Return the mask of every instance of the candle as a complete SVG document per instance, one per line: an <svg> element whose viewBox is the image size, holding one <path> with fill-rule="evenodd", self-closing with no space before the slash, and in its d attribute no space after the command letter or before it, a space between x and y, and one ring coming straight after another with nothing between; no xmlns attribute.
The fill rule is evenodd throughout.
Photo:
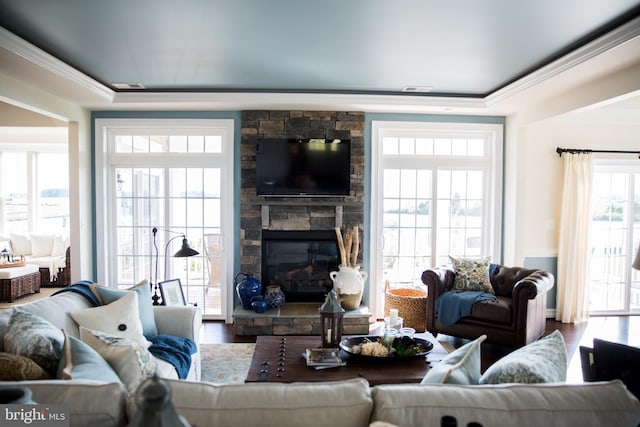
<svg viewBox="0 0 640 427"><path fill-rule="evenodd" d="M398 315L398 310L396 309L390 309L390 323L391 327L395 327L397 323Z"/></svg>
<svg viewBox="0 0 640 427"><path fill-rule="evenodd" d="M328 328L327 331L326 339L327 343L332 343L331 336L332 331L331 328Z"/></svg>

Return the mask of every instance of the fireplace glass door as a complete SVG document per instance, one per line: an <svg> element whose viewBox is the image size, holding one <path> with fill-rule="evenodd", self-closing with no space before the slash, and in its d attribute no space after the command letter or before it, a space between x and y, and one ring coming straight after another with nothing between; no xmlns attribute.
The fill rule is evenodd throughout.
<svg viewBox="0 0 640 427"><path fill-rule="evenodd" d="M338 270L339 261L337 243L334 231L272 231L264 230L262 240L262 261L261 276L263 287L271 285L279 285L284 292L287 302L322 302L334 285L329 277L329 272Z"/></svg>

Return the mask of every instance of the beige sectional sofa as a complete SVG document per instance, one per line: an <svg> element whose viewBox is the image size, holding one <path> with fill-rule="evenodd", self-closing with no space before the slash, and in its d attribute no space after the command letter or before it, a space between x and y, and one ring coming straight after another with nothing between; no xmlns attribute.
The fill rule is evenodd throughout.
<svg viewBox="0 0 640 427"><path fill-rule="evenodd" d="M377 421L404 427L440 426L442 416L453 416L461 427L475 421L485 427L508 426L536 427L541 426L564 426L599 427L603 426L636 427L640 422L640 404L620 381L589 383L581 385L555 384L515 384L470 386L450 385L387 385L370 387L364 378L350 381L318 383L258 383L221 385L175 380L167 380L172 389L172 400L176 409L192 426L205 427L209 426L294 427L306 426L323 427L365 427ZM125 426L138 410L134 401L120 385L85 381L71 381L63 385L58 380L5 384L30 386L35 401L51 404L62 404L69 408L71 426Z"/></svg>
<svg viewBox="0 0 640 427"><path fill-rule="evenodd" d="M399 426L439 426L441 418L446 415L455 417L460 427L476 421L484 426L594 426L610 425L635 427L640 424L640 402L618 381L574 385L564 384L510 384L469 386L441 384L430 385L410 384L387 385L372 387L363 379L338 382L312 383L256 383L219 385L199 382L200 357L195 354L188 380L179 380L167 372L174 407L192 426L277 427L321 426L334 427L366 426L378 422ZM0 387L29 387L34 402L64 405L69 411L71 426L126 426L138 410L131 392L121 382L105 382L91 379L53 380L2 382ZM78 326L68 313L91 306L83 296L70 292L65 293L21 306L24 310L42 317L78 337ZM201 318L197 306L181 307L153 307L158 332L198 340ZM0 313L0 334L6 329L8 309Z"/></svg>

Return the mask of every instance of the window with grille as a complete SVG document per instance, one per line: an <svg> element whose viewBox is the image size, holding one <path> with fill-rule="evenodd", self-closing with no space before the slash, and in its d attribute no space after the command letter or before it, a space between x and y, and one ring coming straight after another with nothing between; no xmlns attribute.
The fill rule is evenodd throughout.
<svg viewBox="0 0 640 427"><path fill-rule="evenodd" d="M104 232L97 235L104 240L104 257L110 261L98 267L98 277L104 277L112 286L127 287L147 278L154 287L159 282L172 279L180 279L186 301L199 305L204 316L210 318L227 318L227 288L222 285L230 274L233 255L232 219L233 127L231 120L184 120L116 121L103 123L100 141L105 153L96 163L104 166L103 180L96 184L108 194L100 205L98 220L105 225ZM183 236L199 254L191 257L176 257L172 256L181 248ZM153 228L158 229L154 245Z"/></svg>
<svg viewBox="0 0 640 427"><path fill-rule="evenodd" d="M419 283L423 271L430 267L447 264L450 256L467 258L498 257L500 246L500 232L502 157L502 125L383 122L373 122L372 143L372 236L382 236L372 239L372 266L375 279L370 282L379 286L371 296L373 300L382 298L383 285L388 279L392 285L410 286Z"/></svg>

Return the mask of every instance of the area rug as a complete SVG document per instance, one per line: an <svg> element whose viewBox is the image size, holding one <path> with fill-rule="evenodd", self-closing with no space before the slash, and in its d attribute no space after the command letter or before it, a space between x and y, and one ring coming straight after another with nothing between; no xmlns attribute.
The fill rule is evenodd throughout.
<svg viewBox="0 0 640 427"><path fill-rule="evenodd" d="M255 347L255 343L227 343L225 344L201 344L200 349L202 362L201 367L201 380L203 381L221 384L239 383L243 383L247 376Z"/></svg>
<svg viewBox="0 0 640 427"><path fill-rule="evenodd" d="M29 303L45 298L56 292L62 288L56 288L42 287L39 293L28 294L17 299L12 303L6 302L0 302L0 309L8 308L24 304Z"/></svg>

